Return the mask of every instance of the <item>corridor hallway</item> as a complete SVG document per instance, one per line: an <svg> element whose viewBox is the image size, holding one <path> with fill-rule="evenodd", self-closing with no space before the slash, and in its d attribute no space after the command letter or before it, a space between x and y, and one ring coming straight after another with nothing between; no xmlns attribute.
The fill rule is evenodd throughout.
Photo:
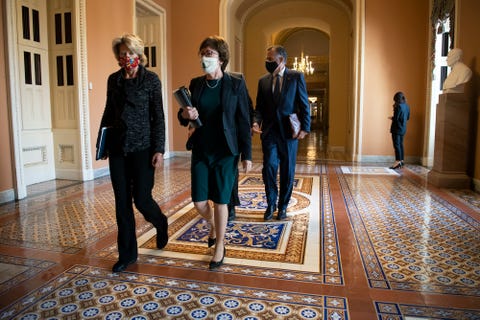
<svg viewBox="0 0 480 320"><path fill-rule="evenodd" d="M57 180L30 186L26 200L0 205L0 319L355 319L480 319L480 196L472 191L439 189L429 185L426 180L427 169L412 164L396 171L388 169L387 163L355 164L344 161L340 155L327 154L320 141L323 137L313 134L300 146L293 197L288 208L288 220L263 222L265 205L261 172L261 151L257 143L254 147L254 167L250 174L240 176L241 207L237 207L237 220L228 224L226 263L216 271L207 270L212 251L207 246L208 229L193 208L190 198L190 158L177 157L165 160L164 169L157 170L154 196L169 219L170 242L164 250L155 250L155 229L136 212L139 260L122 273L112 274L111 267L116 261L116 232L113 196L109 176L86 182Z"/></svg>

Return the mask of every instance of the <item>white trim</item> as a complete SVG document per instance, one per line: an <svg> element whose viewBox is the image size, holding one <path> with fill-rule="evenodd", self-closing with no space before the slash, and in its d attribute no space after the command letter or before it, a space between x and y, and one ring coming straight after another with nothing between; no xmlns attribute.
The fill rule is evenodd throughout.
<svg viewBox="0 0 480 320"><path fill-rule="evenodd" d="M110 173L108 165L105 167L104 167L96 169L93 170L92 173L94 177L94 179L96 179L101 177L110 175Z"/></svg>
<svg viewBox="0 0 480 320"><path fill-rule="evenodd" d="M9 83L8 81L10 113L11 115L10 122L12 137L13 154L12 159L15 168L14 179L14 187L16 200L25 198L27 194L27 190L24 177L24 173L22 153L21 122L21 115L19 110L21 106L19 79L19 66L18 51L17 26L16 1L6 1L6 32L8 52L7 57L8 64L6 65Z"/></svg>
<svg viewBox="0 0 480 320"><path fill-rule="evenodd" d="M362 157L363 137L363 121L364 89L364 63L365 41L365 0L357 0L355 10L354 48L353 67L353 100L353 125L354 127L352 131L353 132L352 143L353 149L351 150L352 154L352 161L360 161Z"/></svg>
<svg viewBox="0 0 480 320"><path fill-rule="evenodd" d="M189 151L173 151L175 152L171 152L171 157L173 158L177 157L190 158L191 156L191 152Z"/></svg>
<svg viewBox="0 0 480 320"><path fill-rule="evenodd" d="M88 83L88 66L87 43L86 8L86 0L75 0L73 12L75 16L75 47L77 75L77 99L79 119L79 136L80 146L81 168L81 175L73 174L81 180L91 180L94 178L92 174L92 159L93 155L91 151L90 125ZM64 170L57 169L59 172Z"/></svg>
<svg viewBox="0 0 480 320"><path fill-rule="evenodd" d="M15 193L13 189L9 189L0 192L0 204L1 204L13 201L15 200Z"/></svg>

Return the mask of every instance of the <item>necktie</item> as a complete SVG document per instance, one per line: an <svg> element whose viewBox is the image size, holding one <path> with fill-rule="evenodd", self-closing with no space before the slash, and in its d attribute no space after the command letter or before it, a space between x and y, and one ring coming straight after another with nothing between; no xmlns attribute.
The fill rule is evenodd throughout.
<svg viewBox="0 0 480 320"><path fill-rule="evenodd" d="M275 78L275 81L273 95L275 100L278 100L280 96L280 88L281 84L280 80L280 76L278 73Z"/></svg>

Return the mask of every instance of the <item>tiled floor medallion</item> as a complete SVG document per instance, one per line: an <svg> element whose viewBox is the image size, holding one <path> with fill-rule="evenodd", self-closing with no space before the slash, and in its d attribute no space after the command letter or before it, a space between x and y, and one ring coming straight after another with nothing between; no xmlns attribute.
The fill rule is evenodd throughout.
<svg viewBox="0 0 480 320"><path fill-rule="evenodd" d="M479 223L460 210L409 179L395 177L379 179L370 176L346 175L338 172L349 214L370 286L374 288L378 288L480 296L480 233Z"/></svg>
<svg viewBox="0 0 480 320"><path fill-rule="evenodd" d="M452 320L456 319L460 320L476 320L480 319L480 310L471 310L452 308L431 307L418 305L405 304L385 302L375 302L375 305L379 320L420 320L424 319L435 320Z"/></svg>
<svg viewBox="0 0 480 320"><path fill-rule="evenodd" d="M112 274L109 270L85 266L75 266L58 276L42 287L0 311L0 319L110 319L253 319L349 319L348 312L347 299L342 297L304 294L227 285L215 283L190 281L144 274L130 273Z"/></svg>

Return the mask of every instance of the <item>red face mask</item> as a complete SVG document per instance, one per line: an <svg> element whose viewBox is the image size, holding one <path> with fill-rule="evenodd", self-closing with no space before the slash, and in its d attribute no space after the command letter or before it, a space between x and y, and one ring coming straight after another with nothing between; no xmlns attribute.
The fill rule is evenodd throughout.
<svg viewBox="0 0 480 320"><path fill-rule="evenodd" d="M121 67L122 67L128 72L138 67L139 63L140 60L138 56L134 57L120 57L119 59L119 63Z"/></svg>

